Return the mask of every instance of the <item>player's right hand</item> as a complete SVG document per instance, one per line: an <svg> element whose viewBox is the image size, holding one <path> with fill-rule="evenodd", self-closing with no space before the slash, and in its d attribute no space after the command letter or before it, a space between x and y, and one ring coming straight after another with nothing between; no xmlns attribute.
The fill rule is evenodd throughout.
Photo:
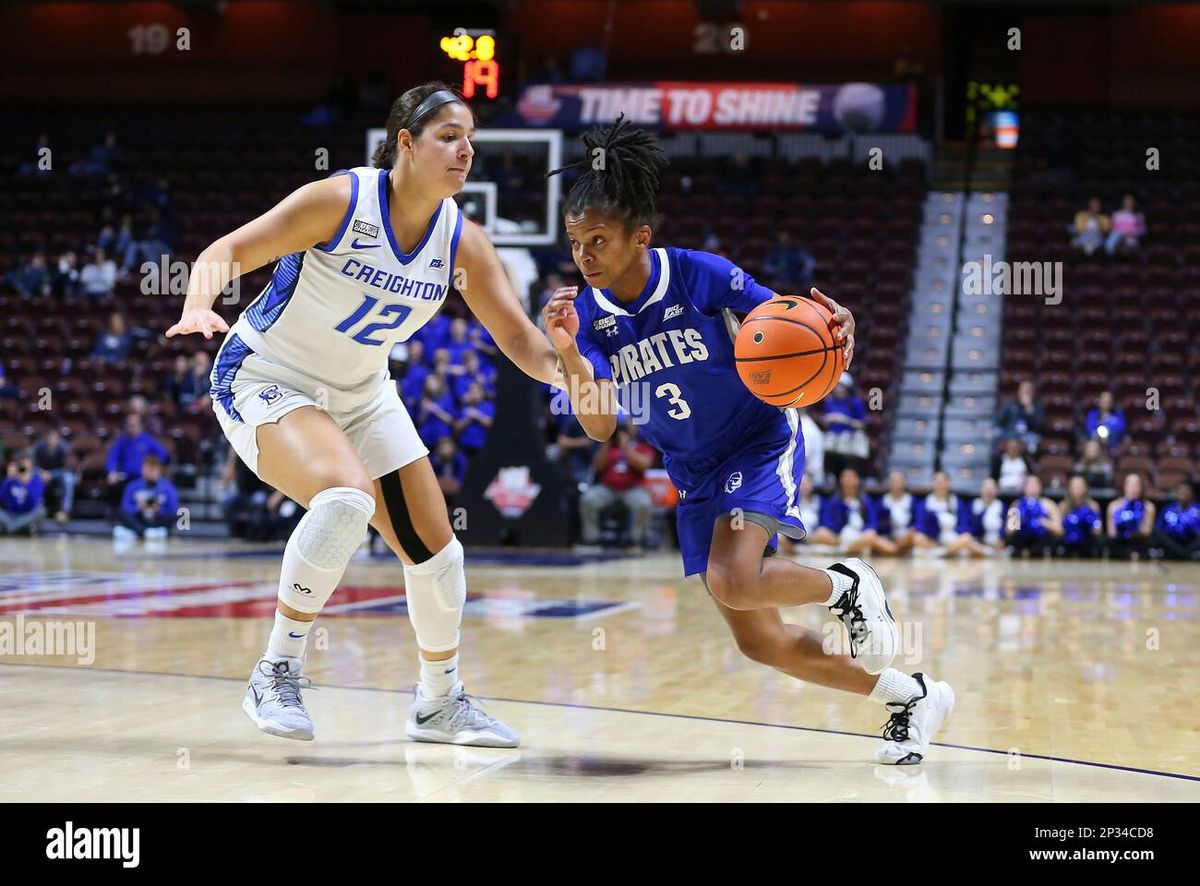
<svg viewBox="0 0 1200 886"><path fill-rule="evenodd" d="M227 332L229 327L219 315L210 309L201 309L197 310L185 310L179 321L167 330L165 334L168 338L179 335L201 332L207 339L211 339L214 332Z"/></svg>
<svg viewBox="0 0 1200 886"><path fill-rule="evenodd" d="M557 288L543 309L541 315L544 327L552 345L560 352L568 349L575 344L580 324L579 317L573 302L578 293L578 287L574 286Z"/></svg>

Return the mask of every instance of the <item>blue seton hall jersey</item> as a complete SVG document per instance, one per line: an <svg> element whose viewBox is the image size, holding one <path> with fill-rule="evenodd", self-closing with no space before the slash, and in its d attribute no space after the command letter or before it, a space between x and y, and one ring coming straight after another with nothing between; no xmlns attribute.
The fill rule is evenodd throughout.
<svg viewBox="0 0 1200 886"><path fill-rule="evenodd" d="M643 439L664 454L664 466L716 458L766 428L779 426L781 410L757 400L740 380L735 367L732 334L733 324L727 310L748 312L775 294L724 258L704 252L674 248L651 249L651 273L643 292L631 303L622 305L608 291L587 287L574 301L580 318L579 350L593 365L596 377L612 379L623 407L633 415Z"/></svg>

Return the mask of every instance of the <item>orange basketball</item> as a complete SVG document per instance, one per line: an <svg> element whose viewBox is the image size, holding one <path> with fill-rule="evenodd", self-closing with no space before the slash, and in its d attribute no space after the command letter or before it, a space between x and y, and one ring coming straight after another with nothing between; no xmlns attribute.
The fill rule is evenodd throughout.
<svg viewBox="0 0 1200 886"><path fill-rule="evenodd" d="M844 370L842 344L837 342L831 325L832 313L816 301L800 296L780 296L760 305L746 316L735 341L735 360L740 377L749 390L763 402L780 407L810 406L820 401L834 389Z"/></svg>

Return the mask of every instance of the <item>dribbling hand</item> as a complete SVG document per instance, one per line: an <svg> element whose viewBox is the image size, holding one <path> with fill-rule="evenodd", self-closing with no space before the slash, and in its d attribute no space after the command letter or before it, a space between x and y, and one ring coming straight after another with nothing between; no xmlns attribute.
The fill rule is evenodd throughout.
<svg viewBox="0 0 1200 886"><path fill-rule="evenodd" d="M207 309L200 310L185 310L179 321L167 330L165 334L168 338L180 335L195 333L202 333L206 339L211 339L214 332L227 332L229 328L223 319L214 311Z"/></svg>
<svg viewBox="0 0 1200 886"><path fill-rule="evenodd" d="M844 368L848 370L852 361L854 350L854 343L855 321L850 311L813 287L810 291L811 298L827 308L833 315L831 323L835 329L838 340L843 342Z"/></svg>

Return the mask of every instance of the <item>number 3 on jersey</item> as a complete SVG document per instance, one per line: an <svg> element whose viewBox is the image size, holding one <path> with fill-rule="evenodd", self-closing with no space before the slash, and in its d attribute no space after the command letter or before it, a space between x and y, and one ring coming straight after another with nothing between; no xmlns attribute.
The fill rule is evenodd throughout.
<svg viewBox="0 0 1200 886"><path fill-rule="evenodd" d="M370 338L371 334L380 331L395 329L401 325L411 312L412 308L402 304L386 304L377 311L377 316L382 317L397 315L387 323L378 322L368 324L352 336L353 340L362 344L376 346L384 345L386 340ZM373 310L378 303L378 299L368 295L357 310L336 327L337 332L347 333Z"/></svg>
<svg viewBox="0 0 1200 886"><path fill-rule="evenodd" d="M659 386L654 392L657 397L667 397L670 405L675 408L668 411L667 415L676 420L685 420L691 415L691 409L687 401L682 398L680 388L672 383L666 383Z"/></svg>

